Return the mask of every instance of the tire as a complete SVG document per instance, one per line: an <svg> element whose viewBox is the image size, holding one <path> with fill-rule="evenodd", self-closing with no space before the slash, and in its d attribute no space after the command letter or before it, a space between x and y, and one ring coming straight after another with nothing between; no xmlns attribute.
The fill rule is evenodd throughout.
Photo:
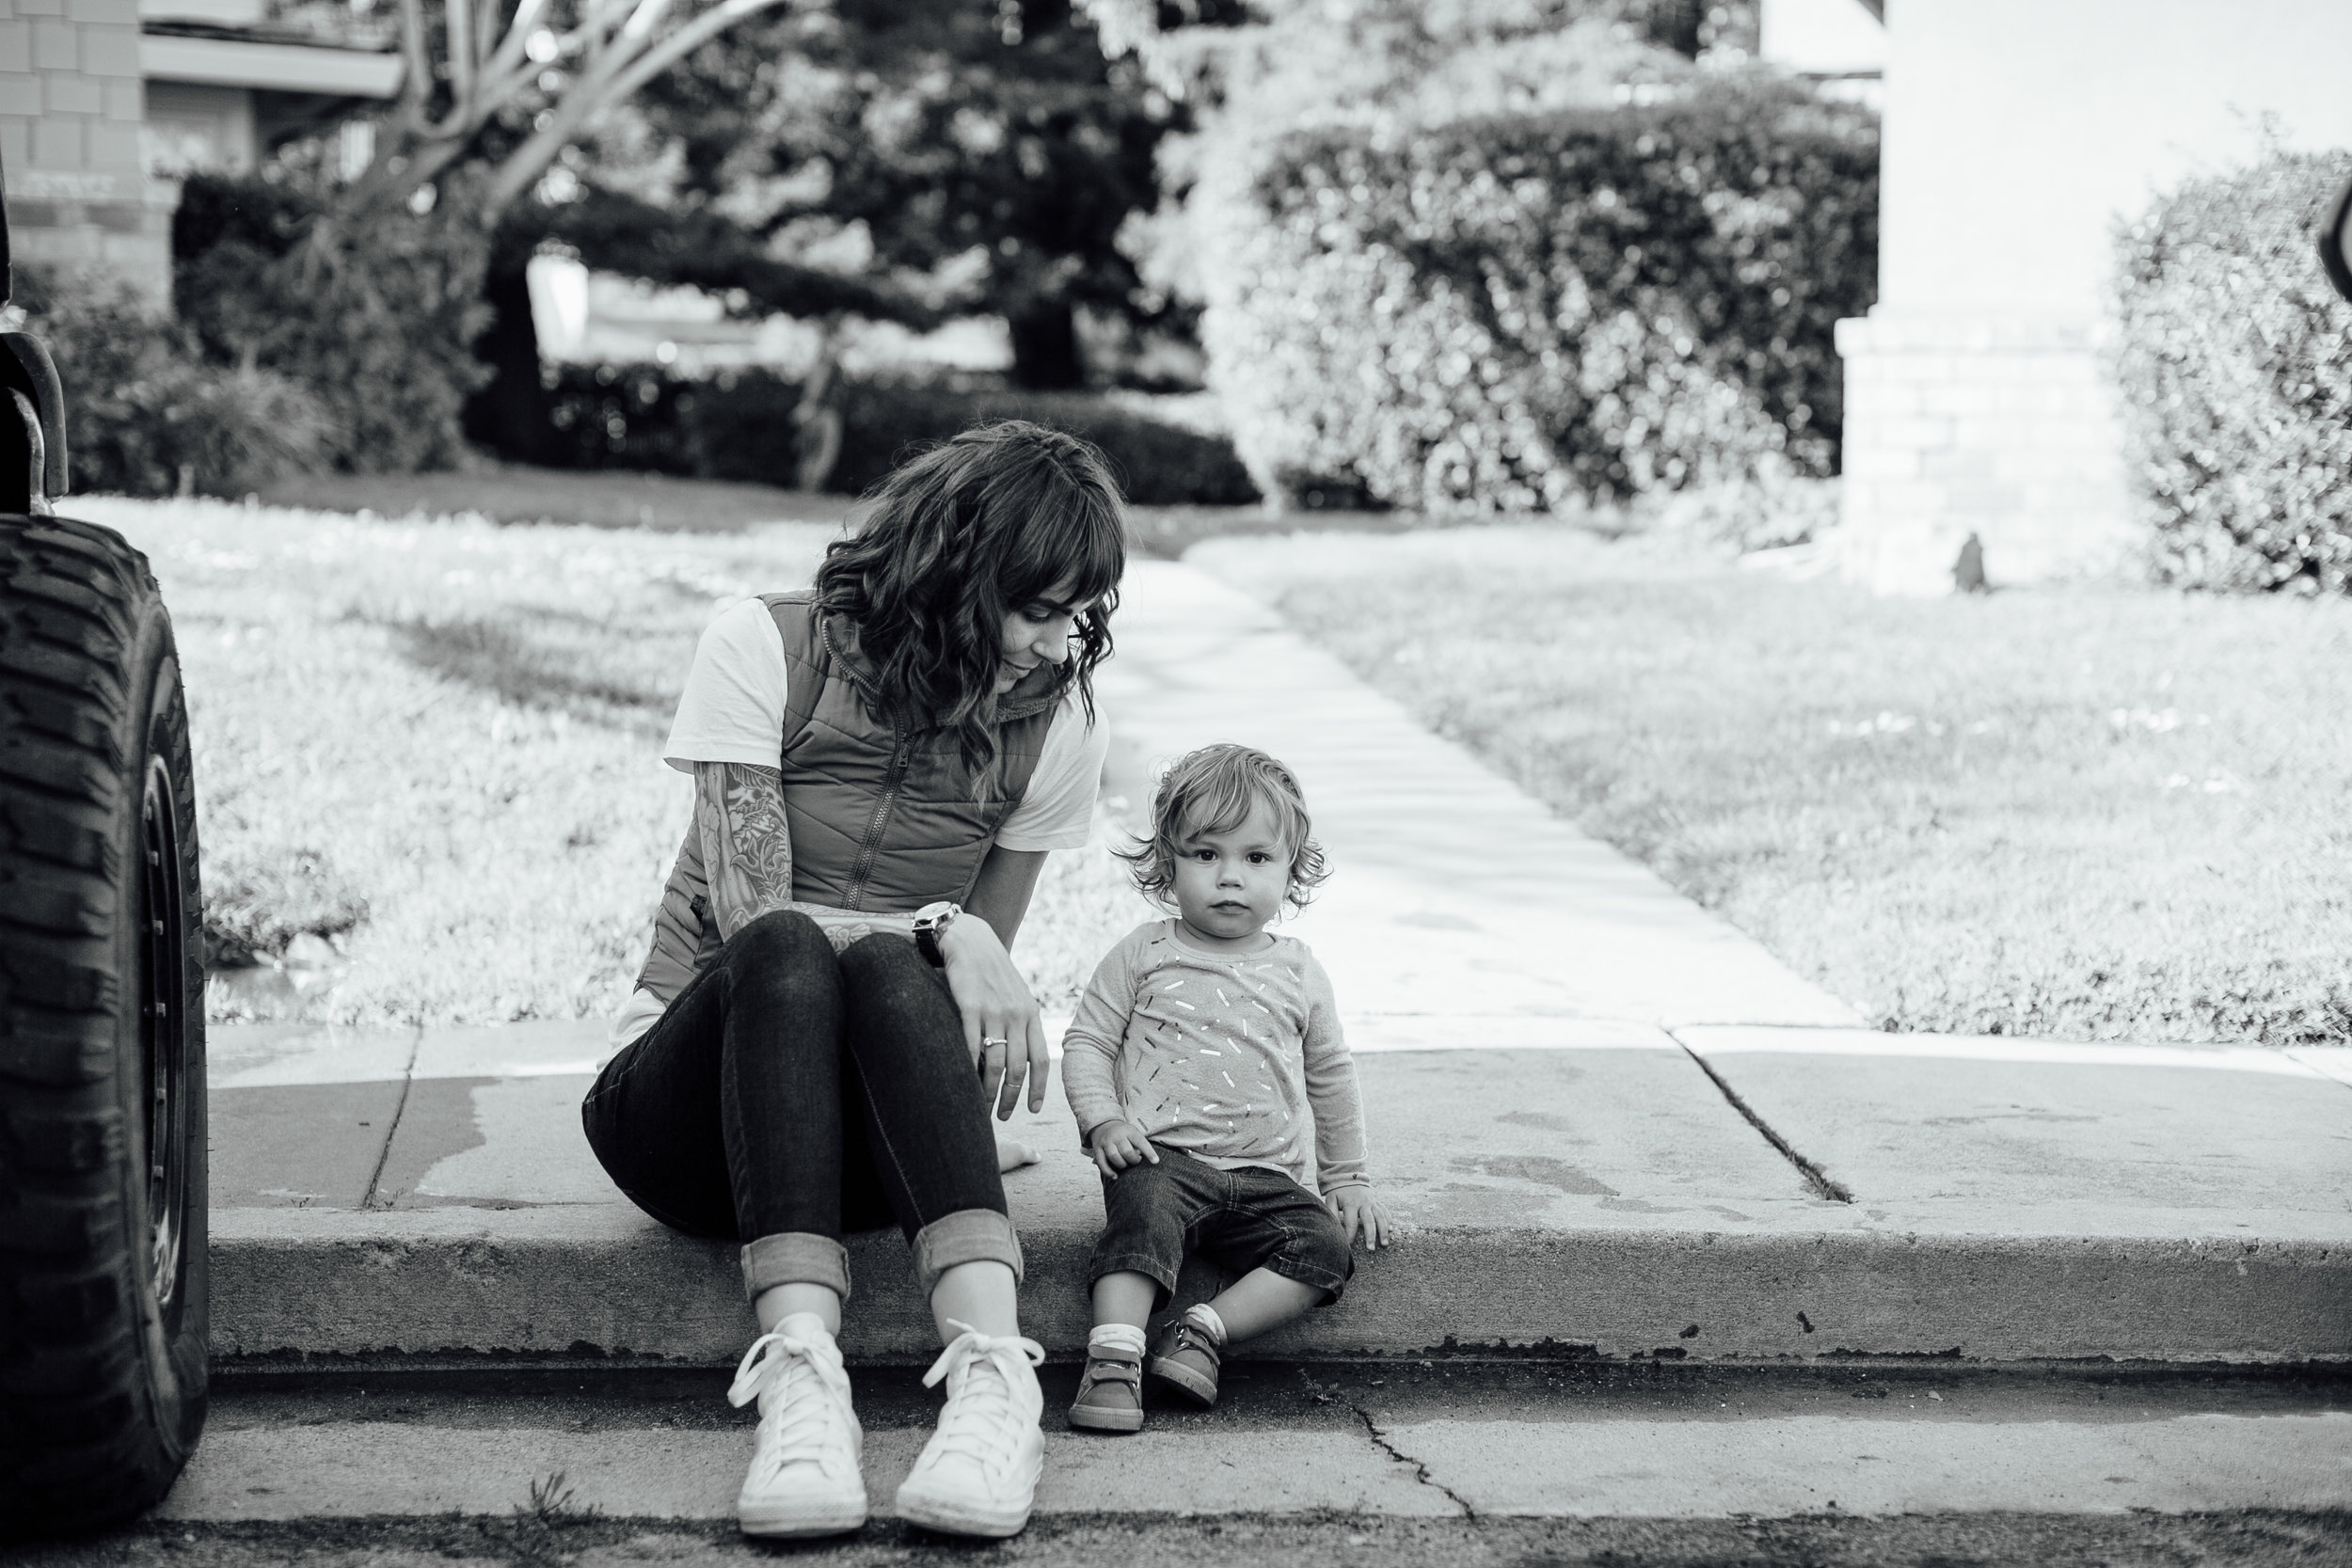
<svg viewBox="0 0 2352 1568"><path fill-rule="evenodd" d="M199 1436L206 1409L208 1335L205 1089L197 835L186 715L171 626L144 557L109 530L60 518L0 515L0 1535L61 1533L119 1523L152 1506L173 1483Z"/></svg>

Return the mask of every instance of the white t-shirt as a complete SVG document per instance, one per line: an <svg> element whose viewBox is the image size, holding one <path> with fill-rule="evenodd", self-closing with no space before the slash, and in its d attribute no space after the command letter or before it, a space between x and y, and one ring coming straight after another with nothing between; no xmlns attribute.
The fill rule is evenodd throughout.
<svg viewBox="0 0 2352 1568"><path fill-rule="evenodd" d="M689 774L696 762L729 762L776 768L782 752L789 675L781 633L766 604L753 597L724 610L703 633L664 750L664 761ZM1005 849L1031 851L1078 848L1087 844L1108 739L1106 724L1088 724L1085 705L1073 689L1065 698L1050 727L1026 793L999 829L994 843Z"/></svg>
<svg viewBox="0 0 2352 1568"><path fill-rule="evenodd" d="M781 632L764 602L753 597L723 610L704 631L664 749L664 762L689 774L696 762L731 762L773 768L781 762L789 676ZM1089 841L1097 792L1109 740L1106 723L1088 723L1084 703L1073 689L1051 722L1027 790L995 835L996 846L1020 852L1080 848ZM614 1022L610 1038L614 1051L635 1040L658 1020L666 1005L650 991L634 990Z"/></svg>

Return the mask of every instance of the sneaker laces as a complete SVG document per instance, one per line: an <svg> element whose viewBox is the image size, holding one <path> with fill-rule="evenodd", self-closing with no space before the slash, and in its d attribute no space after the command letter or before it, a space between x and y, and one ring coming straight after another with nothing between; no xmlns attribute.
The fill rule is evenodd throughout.
<svg viewBox="0 0 2352 1568"><path fill-rule="evenodd" d="M926 1388L947 1380L947 1401L927 1453L967 1458L987 1468L997 1468L1011 1450L1014 1437L1025 1428L1036 1425L1035 1414L1023 1411L1015 1391L1017 1383L1035 1386L1034 1369L1046 1358L1041 1344L1020 1336L989 1337L958 1321L948 1322L963 1332L946 1348L923 1378Z"/></svg>
<svg viewBox="0 0 2352 1568"><path fill-rule="evenodd" d="M741 1360L727 1397L739 1408L757 1398L761 1401L761 1427L775 1433L774 1458L778 1467L799 1461L823 1463L842 1452L840 1416L850 1405L850 1386L837 1348L833 1342L771 1331L755 1340Z"/></svg>

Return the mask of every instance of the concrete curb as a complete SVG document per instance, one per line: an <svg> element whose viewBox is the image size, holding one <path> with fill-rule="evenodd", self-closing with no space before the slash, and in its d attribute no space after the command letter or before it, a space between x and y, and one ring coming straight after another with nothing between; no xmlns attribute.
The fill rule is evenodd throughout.
<svg viewBox="0 0 2352 1568"><path fill-rule="evenodd" d="M2352 1356L2352 1224L2339 1197L2352 1160L2342 1082L2276 1053L1883 1036L1861 1031L1684 1029L1682 1044L1657 1031L1554 1020L1548 1048L1372 1050L1358 1062L1377 1180L1404 1242L1360 1262L1344 1301L1251 1348L1279 1357L1491 1354L1749 1362L1845 1355L2286 1362ZM366 1071L368 1056L339 1042L257 1037L215 1101L214 1343L225 1359L440 1356L641 1358L698 1366L731 1363L751 1335L732 1246L675 1235L626 1203L595 1163L579 1130L579 1042L551 1027L451 1040L405 1055L408 1081L319 1082L329 1070ZM1044 1156L1005 1181L1027 1257L1024 1323L1056 1354L1075 1354L1086 1335L1085 1265L1102 1212L1100 1184L1058 1094L1010 1126ZM886 1231L851 1239L854 1291L844 1348L865 1362L921 1359L935 1344L901 1242ZM1422 1021L1413 1041L1493 1037L1486 1020Z"/></svg>
<svg viewBox="0 0 2352 1568"><path fill-rule="evenodd" d="M1565 1229L1499 1226L1419 1229L1399 1248L1366 1262L1343 1302L1251 1347L1253 1354L1293 1358L1486 1354L1708 1361L1768 1361L1868 1354L2004 1361L2082 1358L2208 1362L2281 1362L2352 1357L2352 1246L2332 1241L2108 1236ZM699 1242L604 1212L442 1209L410 1212L227 1210L214 1215L215 1353L230 1363L348 1357L630 1358L699 1366L732 1365L752 1335L731 1244ZM858 1238L851 1247L856 1291L844 1350L866 1364L928 1359L937 1346L898 1239L886 1233ZM1079 1354L1086 1335L1084 1275L1091 1232L1057 1227L1025 1236L1025 1325L1057 1356Z"/></svg>

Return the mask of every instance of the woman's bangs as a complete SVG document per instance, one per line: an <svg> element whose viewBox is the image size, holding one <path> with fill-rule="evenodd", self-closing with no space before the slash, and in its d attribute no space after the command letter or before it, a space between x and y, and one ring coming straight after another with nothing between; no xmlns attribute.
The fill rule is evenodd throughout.
<svg viewBox="0 0 2352 1568"><path fill-rule="evenodd" d="M1067 481L1050 486L1035 511L1017 528L999 579L1009 609L1046 599L1074 607L1097 606L1115 591L1125 568L1125 523L1113 499Z"/></svg>

